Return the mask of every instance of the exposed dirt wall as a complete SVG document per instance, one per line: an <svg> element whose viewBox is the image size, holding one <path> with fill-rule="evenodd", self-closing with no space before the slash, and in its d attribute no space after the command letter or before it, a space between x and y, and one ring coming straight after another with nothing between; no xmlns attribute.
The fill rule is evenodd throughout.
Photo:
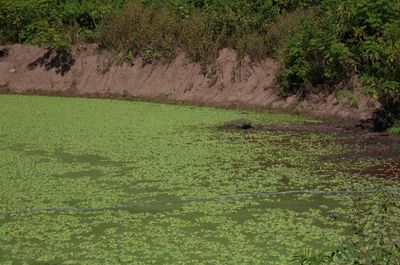
<svg viewBox="0 0 400 265"><path fill-rule="evenodd" d="M351 108L346 100L338 100L334 94L328 95L312 95L307 100L299 101L295 95L283 100L274 91L274 79L277 68L277 62L273 59L267 59L258 63L252 63L247 60L242 61L239 65L235 53L227 48L221 51L215 65L204 75L199 64L189 63L182 52L177 57L172 63L143 66L140 58L136 59L133 64L124 63L120 65L113 63L113 57L104 51L100 51L96 45L90 45L78 46L74 48L71 55L52 52L32 46L15 44L15 45L0 47L2 53L0 57L0 87L11 92L22 93L58 94L69 96L120 97L133 97L149 99L173 101L229 107L247 107L275 109L324 116L338 117L351 120L357 120L369 118L378 105L375 101L364 96L356 88L354 92L358 99L358 108Z"/></svg>

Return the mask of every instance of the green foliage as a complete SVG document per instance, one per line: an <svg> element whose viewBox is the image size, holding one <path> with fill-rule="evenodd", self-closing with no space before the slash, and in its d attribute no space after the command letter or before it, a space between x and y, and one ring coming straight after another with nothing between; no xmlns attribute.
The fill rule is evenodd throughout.
<svg viewBox="0 0 400 265"><path fill-rule="evenodd" d="M20 0L0 0L0 24L2 25L0 29L0 43L6 43L23 42L63 50L67 49L75 42L87 39L93 41L93 33L97 26L105 21L105 18L112 12L114 8L121 6L124 0L98 0L100 1L88 0L81 1L75 0L70 1L62 0L34 0L30 1Z"/></svg>
<svg viewBox="0 0 400 265"><path fill-rule="evenodd" d="M346 100L351 108L358 108L359 101L357 97L351 91L347 90L340 90L337 94L337 98L340 100Z"/></svg>
<svg viewBox="0 0 400 265"><path fill-rule="evenodd" d="M388 194L380 197L379 200L370 205L366 204L364 198L360 197L355 201L355 211L352 216L353 224L353 229L355 233L350 242L349 247L343 258L356 264L400 264L400 203L398 194Z"/></svg>
<svg viewBox="0 0 400 265"><path fill-rule="evenodd" d="M135 59L133 54L130 50L126 56L126 59L128 62L129 63L132 65L134 64L134 59Z"/></svg>
<svg viewBox="0 0 400 265"><path fill-rule="evenodd" d="M395 126L389 129L389 132L393 134L400 134L400 124L396 124Z"/></svg>
<svg viewBox="0 0 400 265"><path fill-rule="evenodd" d="M384 130L393 125L400 120L400 88L398 82L392 82L388 81L383 83L386 86L377 86L380 88L379 95L379 99L383 107L374 113L375 127L379 130Z"/></svg>
<svg viewBox="0 0 400 265"><path fill-rule="evenodd" d="M294 265L313 265L326 264L330 264L334 261L335 257L335 252L331 253L324 251L314 251L307 249L302 252L302 253L295 255L290 259L290 263Z"/></svg>
<svg viewBox="0 0 400 265"><path fill-rule="evenodd" d="M349 76L353 67L353 63L352 58L353 54L349 48L341 42L340 38L335 33L335 21L333 17L329 17L329 12L318 9L315 10L301 21L301 25L289 40L285 49L282 60L283 65L278 77L280 81L279 91L284 96L295 93L304 95L316 88L321 89L334 89L333 85Z"/></svg>
<svg viewBox="0 0 400 265"><path fill-rule="evenodd" d="M27 27L23 29L19 35L27 43L32 44L37 46L41 46L46 45L50 48L61 50L69 50L71 44L69 39L65 35L61 33L53 27L46 21L38 21L28 25Z"/></svg>
<svg viewBox="0 0 400 265"><path fill-rule="evenodd" d="M395 146L394 149L396 152L400 153L400 144L399 144Z"/></svg>
<svg viewBox="0 0 400 265"><path fill-rule="evenodd" d="M175 47L176 43L175 38L177 27L177 17L170 9L159 9L155 6L146 7L142 4L138 2L129 2L118 15L112 17L109 21L101 30L100 41L104 46L131 57L141 56L143 60L144 64L152 63L164 59L172 59L175 55Z"/></svg>
<svg viewBox="0 0 400 265"><path fill-rule="evenodd" d="M299 255L294 256L292 260L294 264L382 264L395 265L400 263L400 206L398 194L387 194L389 195L379 196L371 201L371 198L358 197L355 201L353 213L349 213L353 223L353 231L354 235L345 243L345 247L342 247L335 251L331 252L322 251L318 252L305 251Z"/></svg>
<svg viewBox="0 0 400 265"><path fill-rule="evenodd" d="M287 51L286 44L293 36L298 31L301 26L301 21L306 17L311 15L309 10L300 8L290 12L285 12L281 15L273 22L268 26L268 30L266 36L266 40L268 49L271 54L278 57L282 57Z"/></svg>
<svg viewBox="0 0 400 265"><path fill-rule="evenodd" d="M235 48L241 56L249 55L256 59L262 58L267 54L264 36L266 19L254 15L254 13L270 10L271 2L267 1L268 6L250 1L230 1L203 3L198 2L162 1L146 1L142 2L132 1L126 4L119 14L107 22L102 31L101 40L104 46L123 52L129 50L136 56L141 56L145 63L152 63L164 59L168 60L174 57L177 47L183 50L191 61L199 62L203 65L211 64L217 56L220 49L227 47Z"/></svg>
<svg viewBox="0 0 400 265"><path fill-rule="evenodd" d="M379 99L383 107L375 116L376 129L384 129L392 125L400 116L399 106L400 88L400 3L395 0L334 0L332 1L324 1L317 7L312 8L314 14L303 20L300 27L287 43L286 51L282 52L282 67L278 77L280 82L279 91L284 96L294 93L305 95L313 89L333 90L338 83L353 75L360 75L364 85L366 94Z"/></svg>

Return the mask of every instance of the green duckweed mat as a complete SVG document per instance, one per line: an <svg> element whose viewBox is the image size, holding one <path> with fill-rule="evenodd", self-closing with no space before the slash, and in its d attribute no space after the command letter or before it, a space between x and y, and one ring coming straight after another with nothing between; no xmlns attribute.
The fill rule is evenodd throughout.
<svg viewBox="0 0 400 265"><path fill-rule="evenodd" d="M0 264L286 264L289 257L303 249L335 249L351 234L347 212L352 206L352 197L335 194L295 194L237 198L230 195L298 190L327 190L399 188L398 182L363 173L364 168L378 165L386 161L372 157L357 156L351 159L353 153L362 153L364 147L356 142L357 135L326 132L313 133L255 130L222 130L218 126L232 120L246 118L258 124L287 124L316 123L320 121L304 116L245 110L232 110L124 101L9 95L0 95ZM36 212L35 209L55 209L105 208L94 212ZM191 199L229 195L222 200L195 200ZM140 205L127 209L107 209L115 205ZM157 203L179 200L183 203Z"/></svg>

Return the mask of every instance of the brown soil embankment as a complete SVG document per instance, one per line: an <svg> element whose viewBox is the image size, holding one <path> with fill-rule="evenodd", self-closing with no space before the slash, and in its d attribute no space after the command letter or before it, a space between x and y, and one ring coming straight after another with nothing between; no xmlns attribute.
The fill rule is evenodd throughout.
<svg viewBox="0 0 400 265"><path fill-rule="evenodd" d="M100 51L96 45L75 46L71 54L57 54L37 47L16 44L9 46L0 47L2 54L0 58L0 87L13 93L52 94L71 96L114 97L125 97L182 102L229 107L244 107L276 109L329 117L338 117L351 120L368 119L377 106L377 102L364 96L356 89L355 94L358 99L358 107L351 107L345 98L340 100L334 94L326 95L313 95L304 100L299 100L295 95L283 100L274 91L274 78L278 66L275 60L267 59L258 63L252 63L248 60L243 60L239 63L235 53L228 49L222 50L215 64L205 74L199 64L188 62L183 53L178 54L177 58L169 64L143 65L140 57L131 64L125 63L119 65L113 62L113 57L104 51Z"/></svg>

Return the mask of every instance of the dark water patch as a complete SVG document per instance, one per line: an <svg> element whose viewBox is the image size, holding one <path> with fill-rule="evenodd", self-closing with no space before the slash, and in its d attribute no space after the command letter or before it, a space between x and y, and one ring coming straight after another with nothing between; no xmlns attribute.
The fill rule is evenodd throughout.
<svg viewBox="0 0 400 265"><path fill-rule="evenodd" d="M290 178L289 177L285 175L286 176L283 176L281 180L282 184L286 187L289 186L290 182Z"/></svg>
<svg viewBox="0 0 400 265"><path fill-rule="evenodd" d="M345 162L356 162L369 159L383 160L394 159L400 159L400 153L395 152L393 147L400 142L400 136L393 136L385 134L373 133L369 134L362 134L349 137L342 137L335 139L335 143L345 146L348 146L349 151L344 153L320 156L320 161Z"/></svg>
<svg viewBox="0 0 400 265"><path fill-rule="evenodd" d="M7 148L11 150L20 153L24 153L24 155L31 156L36 156L40 157L47 158L51 157L51 152L47 151L48 150L39 149L32 147L27 144L21 143L15 143Z"/></svg>
<svg viewBox="0 0 400 265"><path fill-rule="evenodd" d="M91 154L73 154L65 152L58 151L54 153L54 157L65 163L73 163L88 164L92 166L116 166L116 167L125 165L124 164L124 163L109 160L99 155Z"/></svg>
<svg viewBox="0 0 400 265"><path fill-rule="evenodd" d="M248 131L253 131L257 132L261 131L274 132L288 132L304 134L314 133L335 134L341 133L350 134L363 132L367 132L366 131L356 126L352 125L339 125L327 123L303 123L299 124L255 124L250 127ZM242 128L241 126L237 126L237 122L234 121L230 123L226 123L217 127L218 129L232 131L237 130L241 130Z"/></svg>
<svg viewBox="0 0 400 265"><path fill-rule="evenodd" d="M9 146L9 149L14 151L21 152L26 152L29 147L28 146L28 145L20 143L15 143L11 146Z"/></svg>
<svg viewBox="0 0 400 265"><path fill-rule="evenodd" d="M54 175L54 176L62 178L73 178L90 177L95 177L104 176L105 174L103 171L99 170L85 170L81 171L73 171Z"/></svg>
<svg viewBox="0 0 400 265"><path fill-rule="evenodd" d="M248 209L254 208L255 209L283 209L295 212L302 213L308 212L312 209L319 209L324 216L328 216L330 209L342 206L338 201L319 195L313 195L306 199L301 198L297 195L288 195L286 196L275 196L268 200L259 198L259 199L255 198L258 205L248 207ZM328 206L322 209L321 206Z"/></svg>
<svg viewBox="0 0 400 265"><path fill-rule="evenodd" d="M363 170L360 170L362 171L358 173L361 175L366 175L375 177L380 178L398 180L400 180L400 160L396 160L392 161L388 161L383 163L379 165L368 167Z"/></svg>
<svg viewBox="0 0 400 265"><path fill-rule="evenodd" d="M19 152L23 152L29 156L33 156L42 157L44 162L51 158L55 158L60 161L64 163L71 164L87 164L92 167L99 167L97 166L106 167L111 167L115 169L114 173L123 175L125 174L134 168L132 165L126 162L116 161L110 160L105 157L95 154L84 153L82 154L74 154L62 151L58 149L52 152L46 150L38 149L33 148L26 144L21 144L17 143L10 147L11 150Z"/></svg>
<svg viewBox="0 0 400 265"><path fill-rule="evenodd" d="M50 156L50 152L44 150L36 149L35 150L25 151L26 155L33 156Z"/></svg>
<svg viewBox="0 0 400 265"><path fill-rule="evenodd" d="M395 152L390 146L384 146L380 148L378 144L375 148L365 149L360 149L354 148L352 152L348 152L339 154L324 155L319 157L320 162L335 162L339 163L346 162L358 162L370 159L379 160L386 161L384 160L400 158L400 154Z"/></svg>
<svg viewBox="0 0 400 265"><path fill-rule="evenodd" d="M86 163L95 166L105 166L109 165L116 166L123 166L126 164L123 162L111 161L104 157L96 154L90 154L86 153L80 154L74 154L63 151L59 149L52 152L46 150L33 148L30 145L17 143L10 147L10 149L19 152L24 152L26 155L33 156L54 157L62 162L67 163Z"/></svg>

